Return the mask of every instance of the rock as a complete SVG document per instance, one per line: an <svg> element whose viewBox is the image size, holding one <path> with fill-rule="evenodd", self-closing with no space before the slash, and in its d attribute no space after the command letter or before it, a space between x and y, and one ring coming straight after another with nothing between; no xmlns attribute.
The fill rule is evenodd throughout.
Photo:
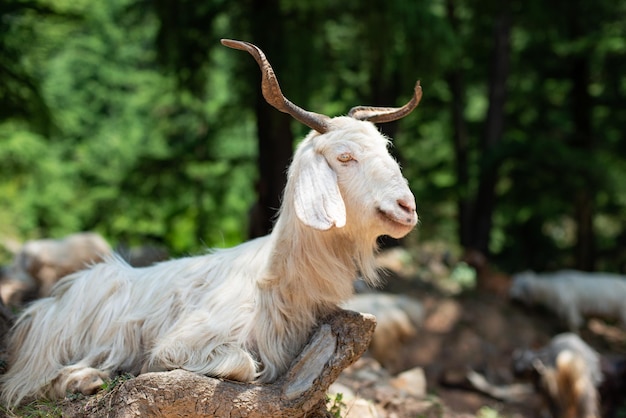
<svg viewBox="0 0 626 418"><path fill-rule="evenodd" d="M419 367L417 367L401 373L396 377L390 380L391 386L403 392L416 397L423 397L427 395L426 388L427 384L425 375L423 369Z"/></svg>
<svg viewBox="0 0 626 418"><path fill-rule="evenodd" d="M413 418L417 417L432 418L457 418L457 415L447 410L435 396L426 394L426 380L423 370L419 368L411 369L396 376L392 376L373 358L365 356L342 372L337 381L330 387L329 396L338 410L340 418ZM341 402L336 401L338 393L341 395Z"/></svg>

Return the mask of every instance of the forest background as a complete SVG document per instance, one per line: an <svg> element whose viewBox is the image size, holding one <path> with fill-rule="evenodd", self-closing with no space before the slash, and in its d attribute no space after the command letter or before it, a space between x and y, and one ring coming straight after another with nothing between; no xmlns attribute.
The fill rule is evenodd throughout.
<svg viewBox="0 0 626 418"><path fill-rule="evenodd" d="M221 46L219 38L243 39L259 45L271 60L287 98L307 109L332 116L344 114L354 105L398 106L408 101L416 80L420 79L425 93L421 105L408 117L380 128L394 139L394 151L417 198L421 223L408 242L438 240L458 248L478 248L507 270L573 268L625 272L626 257L626 2L610 0L389 0L385 1L207 0L1 0L0 5L0 244L42 237L58 237L85 229L99 232L114 245L160 244L176 255L199 253L206 246L229 246L266 232L277 207L292 150L308 129L266 104L260 95L259 70L250 56ZM8 262L10 254L4 247L0 261Z"/></svg>

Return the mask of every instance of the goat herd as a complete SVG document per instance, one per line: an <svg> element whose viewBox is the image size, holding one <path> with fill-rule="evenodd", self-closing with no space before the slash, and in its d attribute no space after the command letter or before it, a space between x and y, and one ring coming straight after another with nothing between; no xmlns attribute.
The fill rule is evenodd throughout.
<svg viewBox="0 0 626 418"><path fill-rule="evenodd" d="M404 237L417 225L416 202L399 167L388 151L390 143L373 124L393 121L408 115L419 103L423 92L418 82L410 102L399 108L355 107L347 115L333 118L301 109L283 96L275 75L262 50L249 43L222 39L224 46L249 52L261 68L263 94L268 103L312 129L297 148L291 164L278 218L271 233L229 249L214 250L199 256L163 261L160 253L156 263L134 267L95 233L82 233L59 240L34 241L23 246L5 272L0 291L4 305L21 310L7 338L8 368L0 378L2 403L10 409L35 398L60 399L70 392L92 395L117 373L140 373L178 369L244 382L270 383L283 374L304 345L318 318L333 312L338 306L376 314L379 323L370 347L371 356L383 359L403 340L418 336L424 309L416 299L381 293L353 294L356 277L375 287L378 283L375 252L378 236ZM546 398L548 413L555 417L600 417L600 385L607 380L601 367L600 355L575 334L588 315L601 315L626 324L626 279L612 275L590 278L581 272L565 271L547 279L526 271L504 286L512 299L549 306L573 332L557 336L544 350L520 350L513 355L516 372L532 374L535 389ZM493 395L493 385L470 375L476 389Z"/></svg>

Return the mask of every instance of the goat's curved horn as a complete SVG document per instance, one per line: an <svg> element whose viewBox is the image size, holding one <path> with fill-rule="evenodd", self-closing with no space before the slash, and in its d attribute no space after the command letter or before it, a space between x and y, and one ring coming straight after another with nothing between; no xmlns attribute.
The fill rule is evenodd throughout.
<svg viewBox="0 0 626 418"><path fill-rule="evenodd" d="M381 123L393 121L401 118L407 115L417 107L422 97L422 89L419 81L417 81L414 91L414 95L408 103L403 106L398 108L357 106L351 109L347 116L360 120L366 120L375 123Z"/></svg>
<svg viewBox="0 0 626 418"><path fill-rule="evenodd" d="M250 43L241 41L226 39L222 39L221 43L225 46L235 49L244 50L250 53L258 63L262 73L262 92L264 97L268 103L280 111L288 114L317 132L324 133L328 131L330 118L327 116L304 110L291 102L283 95L273 69L261 49Z"/></svg>

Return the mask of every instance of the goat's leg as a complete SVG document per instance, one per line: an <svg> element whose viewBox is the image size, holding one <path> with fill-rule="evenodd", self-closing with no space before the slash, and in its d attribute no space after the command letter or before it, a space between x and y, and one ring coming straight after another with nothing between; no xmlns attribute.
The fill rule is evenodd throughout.
<svg viewBox="0 0 626 418"><path fill-rule="evenodd" d="M620 315L619 325L620 325L622 329L626 330L626 306L622 305Z"/></svg>
<svg viewBox="0 0 626 418"><path fill-rule="evenodd" d="M256 378L258 364L249 352L234 344L228 343L210 347L186 346L180 340L169 343L160 344L152 350L149 360L142 368L142 373L149 372L183 369L195 373L245 382L251 382Z"/></svg>
<svg viewBox="0 0 626 418"><path fill-rule="evenodd" d="M584 323L584 319L582 315L579 311L578 306L571 303L565 307L565 312L564 316L567 322L570 331L577 333ZM560 303L566 303L564 301Z"/></svg>
<svg viewBox="0 0 626 418"><path fill-rule="evenodd" d="M67 393L81 393L85 395L92 395L100 390L105 380L110 378L110 372L100 370L80 364L76 364L63 368L52 382L52 387L53 393L56 398L61 398L65 397Z"/></svg>

